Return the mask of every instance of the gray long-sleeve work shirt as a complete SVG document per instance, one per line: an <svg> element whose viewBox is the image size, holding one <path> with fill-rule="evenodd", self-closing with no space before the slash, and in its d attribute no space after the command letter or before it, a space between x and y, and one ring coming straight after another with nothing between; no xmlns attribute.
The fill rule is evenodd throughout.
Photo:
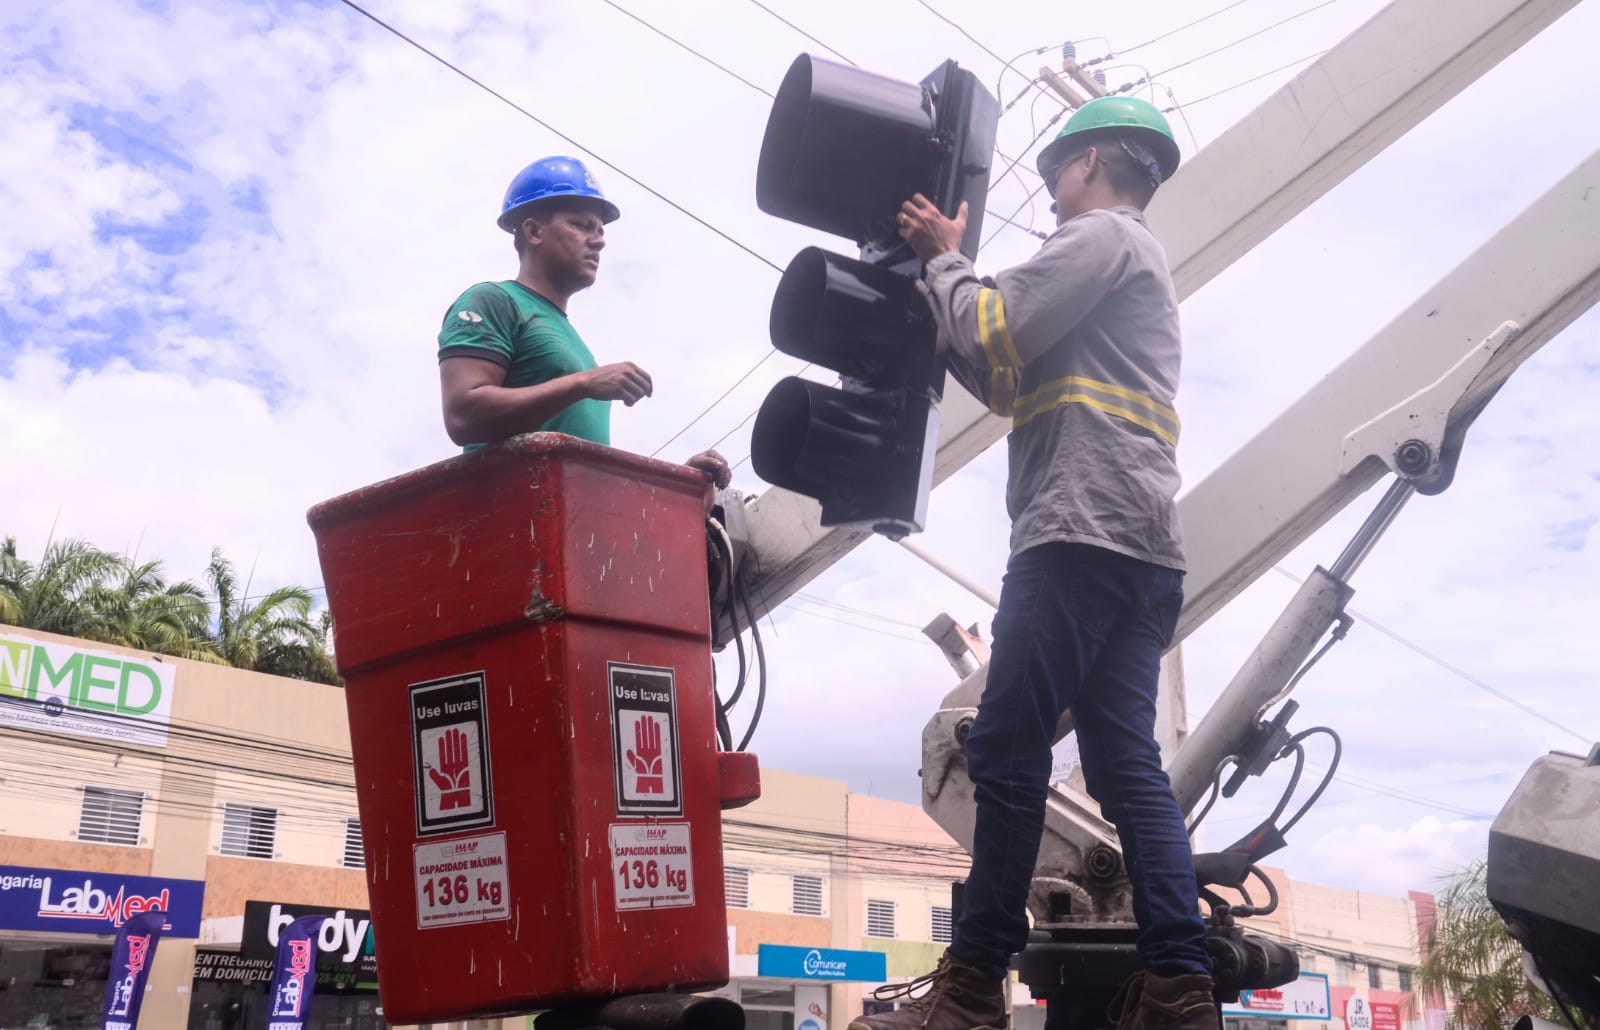
<svg viewBox="0 0 1600 1030"><path fill-rule="evenodd" d="M994 413L1011 418L1007 507L1012 520L1011 554L1054 540L1091 544L1176 570L1185 568L1174 498L1180 483L1175 454L1180 422L1173 406L1181 367L1178 304L1165 254L1135 207L1086 212L1059 226L1030 260L996 275L994 288L983 284L967 257L951 252L928 262L925 278L953 373Z"/></svg>

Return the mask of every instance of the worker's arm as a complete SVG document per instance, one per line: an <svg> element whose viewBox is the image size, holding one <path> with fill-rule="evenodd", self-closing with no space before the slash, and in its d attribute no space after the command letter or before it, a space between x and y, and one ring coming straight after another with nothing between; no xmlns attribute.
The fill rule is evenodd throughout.
<svg viewBox="0 0 1600 1030"><path fill-rule="evenodd" d="M1098 305L1123 275L1128 250L1115 214L1097 210L1069 221L1048 238L1034 258L1000 273L993 285L986 285L978 276L971 261L956 249L965 227L965 207L955 220L948 219L919 196L903 208L902 233L925 261L926 282L945 346L969 367L986 389L974 392L996 413L1009 415L1009 400L1015 396L1016 378L1022 367L1054 346Z"/></svg>
<svg viewBox="0 0 1600 1030"><path fill-rule="evenodd" d="M490 359L466 356L442 357L439 364L445 428L451 440L459 445L491 442L521 433L536 431L580 399L620 400L629 405L651 392L650 376L629 361L563 376L533 386L505 387L507 368Z"/></svg>

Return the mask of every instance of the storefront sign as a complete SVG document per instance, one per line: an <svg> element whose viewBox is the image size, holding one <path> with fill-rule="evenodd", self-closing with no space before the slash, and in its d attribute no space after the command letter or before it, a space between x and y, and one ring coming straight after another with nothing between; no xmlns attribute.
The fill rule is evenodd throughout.
<svg viewBox="0 0 1600 1030"><path fill-rule="evenodd" d="M196 981L238 983L251 987L259 985L263 988L271 982L275 964L273 959L245 958L230 952L201 950L196 952L193 977ZM350 967L341 966L330 957L322 957L315 968L316 984L319 991L347 992L353 989L360 993L374 992L377 987L374 973L362 974Z"/></svg>
<svg viewBox="0 0 1600 1030"><path fill-rule="evenodd" d="M1354 990L1345 1002L1344 1019L1347 1030L1402 1030L1404 1024L1401 1004L1391 1001L1377 1001L1368 992L1359 990ZM1383 993L1394 996L1388 992L1373 991L1371 994Z"/></svg>
<svg viewBox="0 0 1600 1030"><path fill-rule="evenodd" d="M310 915L327 917L315 939L320 956L318 968L373 975L376 967L369 911L261 901L246 901L240 951L242 959L263 961L269 966L277 956L280 936L297 918Z"/></svg>
<svg viewBox="0 0 1600 1030"><path fill-rule="evenodd" d="M170 936L193 938L199 934L204 882L32 867L0 866L0 929L27 930L113 935L131 915L158 909L166 913L164 932Z"/></svg>
<svg viewBox="0 0 1600 1030"><path fill-rule="evenodd" d="M1328 978L1326 974L1302 973L1296 981L1274 988L1241 991L1238 1003L1224 1003L1222 1010L1225 1015L1268 1015L1282 1019L1332 1021Z"/></svg>
<svg viewBox="0 0 1600 1030"><path fill-rule="evenodd" d="M0 725L159 747L166 746L176 670L172 664L10 636L0 635Z"/></svg>
<svg viewBox="0 0 1600 1030"><path fill-rule="evenodd" d="M886 955L880 952L796 947L763 943L758 946L758 975L799 979L880 982L886 979Z"/></svg>

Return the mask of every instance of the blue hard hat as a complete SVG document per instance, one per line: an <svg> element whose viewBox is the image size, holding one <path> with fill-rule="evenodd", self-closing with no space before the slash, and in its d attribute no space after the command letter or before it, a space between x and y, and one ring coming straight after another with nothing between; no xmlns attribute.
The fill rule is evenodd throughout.
<svg viewBox="0 0 1600 1030"><path fill-rule="evenodd" d="M498 224L504 231L515 233L526 212L522 210L537 201L560 197L594 198L601 203L603 223L609 223L620 218L620 210L605 198L596 179L579 159L562 156L552 156L537 161L522 169L513 179L506 192Z"/></svg>

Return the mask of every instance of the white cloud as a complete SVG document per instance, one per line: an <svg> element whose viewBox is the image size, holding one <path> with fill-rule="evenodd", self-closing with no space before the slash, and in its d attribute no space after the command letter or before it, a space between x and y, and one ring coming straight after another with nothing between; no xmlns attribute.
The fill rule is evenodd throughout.
<svg viewBox="0 0 1600 1030"><path fill-rule="evenodd" d="M1434 891L1443 877L1485 854L1488 825L1482 822L1440 819L1429 815L1408 825L1384 826L1368 823L1328 832L1300 849L1301 872L1295 875L1311 881L1346 886L1385 895L1404 897L1409 890Z"/></svg>

